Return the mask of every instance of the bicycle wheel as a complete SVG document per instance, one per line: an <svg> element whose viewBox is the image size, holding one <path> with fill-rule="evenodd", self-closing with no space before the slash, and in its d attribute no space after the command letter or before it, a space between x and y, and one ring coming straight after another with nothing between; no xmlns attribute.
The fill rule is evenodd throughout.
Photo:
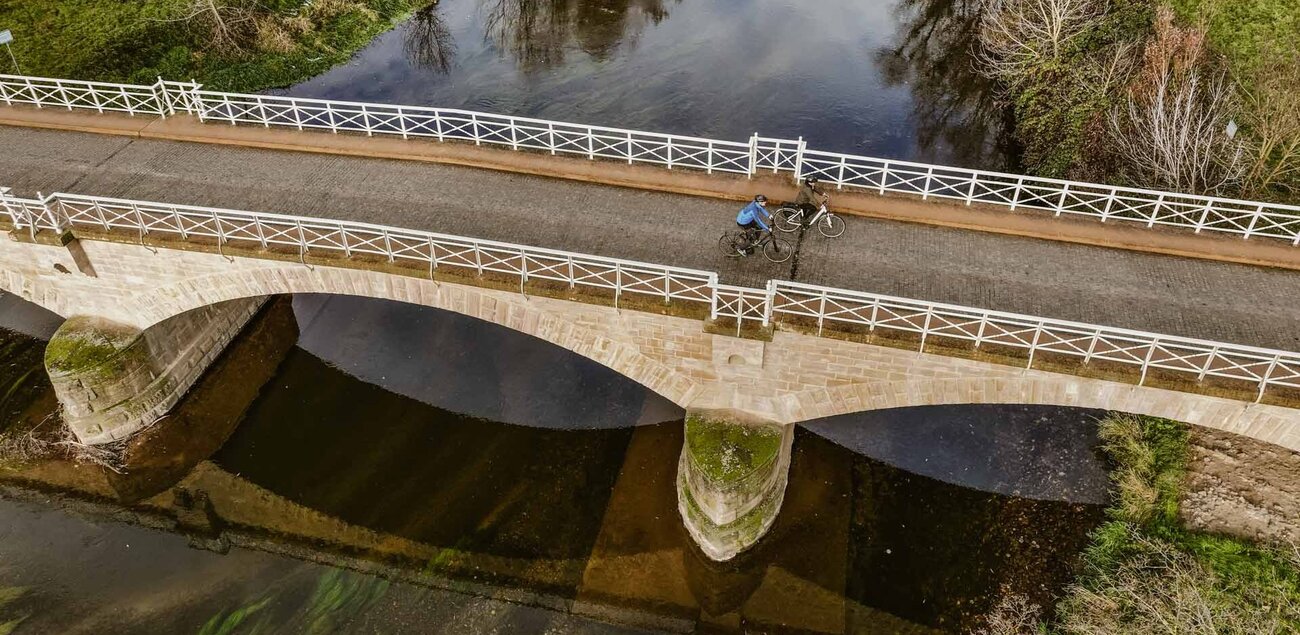
<svg viewBox="0 0 1300 635"><path fill-rule="evenodd" d="M719 247L725 257L737 258L743 255L741 251L746 245L746 241L743 234L738 232L729 232L723 234L719 240Z"/></svg>
<svg viewBox="0 0 1300 635"><path fill-rule="evenodd" d="M797 231L801 227L803 219L803 210L796 208L788 207L784 207L776 211L774 216L776 229L786 232L792 232Z"/></svg>
<svg viewBox="0 0 1300 635"><path fill-rule="evenodd" d="M763 244L763 253L771 262L781 263L790 259L794 253L794 245L788 240L775 235L771 235L767 241Z"/></svg>
<svg viewBox="0 0 1300 635"><path fill-rule="evenodd" d="M844 233L846 226L843 219L834 214L828 213L817 221L817 226L820 233L824 236L830 238L838 237Z"/></svg>

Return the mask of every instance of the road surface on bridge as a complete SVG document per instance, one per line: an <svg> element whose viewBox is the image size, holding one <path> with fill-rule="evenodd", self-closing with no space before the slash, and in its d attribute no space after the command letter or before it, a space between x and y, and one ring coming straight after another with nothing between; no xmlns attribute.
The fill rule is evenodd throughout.
<svg viewBox="0 0 1300 635"><path fill-rule="evenodd" d="M777 265L758 257L735 261L721 256L716 245L719 234L732 228L737 203L446 165L278 151L27 128L0 126L0 183L21 195L55 191L352 220L717 271L725 282L760 287L773 277L886 294L1250 345L1300 351L1300 273L987 233L860 218L848 218L848 233L834 240L807 234L793 263Z"/></svg>

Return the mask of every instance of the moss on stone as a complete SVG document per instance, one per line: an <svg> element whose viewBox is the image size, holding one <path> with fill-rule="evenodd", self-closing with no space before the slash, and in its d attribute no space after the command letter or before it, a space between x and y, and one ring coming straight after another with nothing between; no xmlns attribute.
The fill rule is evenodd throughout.
<svg viewBox="0 0 1300 635"><path fill-rule="evenodd" d="M780 451L782 436L781 430L776 427L738 424L692 415L687 418L685 426L687 449L693 463L705 477L716 482L729 482L736 481L771 463Z"/></svg>
<svg viewBox="0 0 1300 635"><path fill-rule="evenodd" d="M89 375L97 377L113 377L130 369L134 362L140 362L140 356L147 355L147 347L141 345L140 332L130 327L92 318L71 318L61 327L50 340L45 351L45 366L52 373L67 375Z"/></svg>

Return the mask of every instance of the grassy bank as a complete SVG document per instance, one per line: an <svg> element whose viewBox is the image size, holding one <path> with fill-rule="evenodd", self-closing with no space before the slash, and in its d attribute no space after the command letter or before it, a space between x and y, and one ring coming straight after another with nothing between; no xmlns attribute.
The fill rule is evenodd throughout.
<svg viewBox="0 0 1300 635"><path fill-rule="evenodd" d="M1187 427L1172 421L1112 414L1100 424L1105 448L1116 465L1112 474L1116 494L1108 513L1110 519L1094 532L1092 543L1083 556L1081 574L1057 607L1056 618L1038 626L1041 632L1080 634L1135 632L1150 633L1244 633L1259 634L1300 632L1300 553L1293 547L1260 546L1241 540L1186 530L1178 519L1188 451Z"/></svg>
<svg viewBox="0 0 1300 635"><path fill-rule="evenodd" d="M1293 202L1300 193L1300 107L1292 86L1300 79L1300 6L1281 0L1004 0L986 3L980 27L977 68L998 82L1014 115L1016 139L1023 149L1022 167L1031 174L1153 188ZM1063 11L1055 23L1046 7ZM1230 121L1239 126L1234 137L1226 133Z"/></svg>
<svg viewBox="0 0 1300 635"><path fill-rule="evenodd" d="M24 74L121 82L152 83L158 76L176 80L194 79L214 89L249 92L299 82L346 60L357 50L418 8L431 4L431 0L23 0L0 0L0 29L11 29L14 35L13 49ZM13 72L8 59L0 65Z"/></svg>

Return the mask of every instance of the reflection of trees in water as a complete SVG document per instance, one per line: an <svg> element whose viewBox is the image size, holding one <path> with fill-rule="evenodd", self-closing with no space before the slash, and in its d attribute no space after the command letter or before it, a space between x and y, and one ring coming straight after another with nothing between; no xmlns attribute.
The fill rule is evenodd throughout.
<svg viewBox="0 0 1300 635"><path fill-rule="evenodd" d="M981 0L898 0L897 14L903 22L896 45L877 50L875 61L890 85L907 85L912 93L918 144L925 153L945 147L958 163L985 168L1011 167L1017 152L1011 137L1009 113L998 100L994 86L975 71L970 54L978 34Z"/></svg>
<svg viewBox="0 0 1300 635"><path fill-rule="evenodd" d="M417 66L445 74L450 69L455 53L455 43L439 11L439 4L433 4L418 11L406 27L404 49L409 60Z"/></svg>
<svg viewBox="0 0 1300 635"><path fill-rule="evenodd" d="M573 38L580 49L597 59L604 59L611 55L625 39L634 39L646 24L657 24L668 16L667 0L485 0L485 22L487 35L503 50L513 55L525 71L557 66L563 62L567 43Z"/></svg>

